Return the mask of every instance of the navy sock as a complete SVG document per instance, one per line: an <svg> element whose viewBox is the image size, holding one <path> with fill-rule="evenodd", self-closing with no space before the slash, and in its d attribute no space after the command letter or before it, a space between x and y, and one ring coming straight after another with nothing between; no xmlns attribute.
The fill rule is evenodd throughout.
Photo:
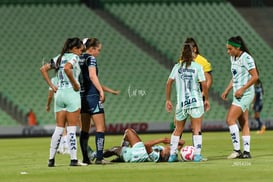
<svg viewBox="0 0 273 182"><path fill-rule="evenodd" d="M262 127L262 123L260 119L261 118L255 118L258 123L258 128L261 129Z"/></svg>
<svg viewBox="0 0 273 182"><path fill-rule="evenodd" d="M105 134L101 132L96 132L96 146L97 160L101 160L103 159L103 155L104 143Z"/></svg>
<svg viewBox="0 0 273 182"><path fill-rule="evenodd" d="M87 132L81 131L80 136L80 145L82 153L83 159L83 161L87 161L89 160L88 157L88 149L87 151L88 145L89 133Z"/></svg>

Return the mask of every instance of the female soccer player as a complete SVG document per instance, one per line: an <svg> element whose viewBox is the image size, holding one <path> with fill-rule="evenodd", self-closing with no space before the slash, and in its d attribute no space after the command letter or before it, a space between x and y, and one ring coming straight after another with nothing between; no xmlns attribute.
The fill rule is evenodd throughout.
<svg viewBox="0 0 273 182"><path fill-rule="evenodd" d="M80 111L80 95L79 91L80 89L80 85L78 79L80 72L79 61L79 57L82 53L84 47L82 41L78 38L68 38L65 43L63 48L61 54L56 57L49 62L51 63L47 63L40 68L40 70L45 80L55 93L54 108L56 115L56 127L51 139L50 150L50 154L49 158L48 167L55 167L55 157L58 146L63 132L65 128L67 121L67 130L68 142L70 153L70 166L87 165L78 162L77 157L77 151L76 130L79 123ZM51 81L47 72L52 69L55 69L57 74L58 80L58 87L55 86Z"/></svg>
<svg viewBox="0 0 273 182"><path fill-rule="evenodd" d="M192 118L191 119L191 124L193 132L193 144L196 149L194 156L194 161L198 162L202 160L201 152L202 144L202 137L201 133L202 119L204 112L209 110L210 106L208 99L208 90L204 72L201 65L193 61L193 48L191 44L185 43L182 49L181 61L174 66L167 82L166 89L166 108L167 112L172 112L173 106L171 100L171 88L174 81L176 81L177 102L175 114L175 128L171 136L171 145L170 156L168 160L169 162L173 162L177 161L177 148L180 137L184 129L185 123L188 117ZM203 91L204 100L203 102L202 93L200 89L199 83L201 84Z"/></svg>
<svg viewBox="0 0 273 182"><path fill-rule="evenodd" d="M99 40L95 38L89 38L83 40L86 48L85 53L81 55L80 65L82 72L80 81L81 85L81 105L82 103L81 112L81 123L80 144L82 152L83 158L83 163L92 164L88 157L88 143L91 118L95 124L96 130L95 139L96 147L96 151L97 157L95 163L98 164L105 164L110 162L103 159L103 154L105 134L105 118L103 105L104 99L105 101L104 91L114 94L119 94L119 92L102 85L101 84L98 77L98 69L96 57L99 56L102 46Z"/></svg>
<svg viewBox="0 0 273 182"><path fill-rule="evenodd" d="M67 135L66 130L65 128L61 138L59 146L57 150L58 153L65 154L70 154L70 152L68 146ZM55 92L51 89L53 88L49 87L48 97L46 107L46 111L49 112L51 107L50 106L53 98L55 94ZM55 77L51 78L51 82L57 87L58 87L58 80L57 76L53 76Z"/></svg>
<svg viewBox="0 0 273 182"><path fill-rule="evenodd" d="M130 128L129 128L125 130L123 138L122 145L120 146L115 146L110 149L106 150L104 153L104 157L110 157L114 155L118 156L118 158L111 161L118 162L133 162L131 163L140 162L167 162L170 155L170 138L160 138L143 142L139 136L134 129ZM183 146L185 142L186 141L180 140L179 139L178 146L179 151ZM161 145L158 145L162 143L166 145L165 146Z"/></svg>
<svg viewBox="0 0 273 182"><path fill-rule="evenodd" d="M253 100L254 96L254 84L258 79L258 75L255 64L254 60L250 54L248 49L245 44L243 39L239 36L229 38L226 45L227 52L230 56L232 78L229 84L224 91L221 96L223 100L227 100L227 96L230 90L233 88L233 100L232 104L229 109L227 116L226 121L229 127L231 138L233 145L233 152L227 157L228 159L241 158L251 158L250 151L250 132L248 120L248 113L249 107ZM242 129L242 137L244 152L242 153L240 149L240 142L239 129L236 122L238 120L240 125Z"/></svg>

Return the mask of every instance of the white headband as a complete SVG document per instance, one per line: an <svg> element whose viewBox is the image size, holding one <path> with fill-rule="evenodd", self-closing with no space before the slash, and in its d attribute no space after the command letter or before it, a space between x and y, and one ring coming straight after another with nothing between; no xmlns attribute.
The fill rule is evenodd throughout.
<svg viewBox="0 0 273 182"><path fill-rule="evenodd" d="M89 38L85 38L82 40L83 44L87 44L86 43L88 39Z"/></svg>

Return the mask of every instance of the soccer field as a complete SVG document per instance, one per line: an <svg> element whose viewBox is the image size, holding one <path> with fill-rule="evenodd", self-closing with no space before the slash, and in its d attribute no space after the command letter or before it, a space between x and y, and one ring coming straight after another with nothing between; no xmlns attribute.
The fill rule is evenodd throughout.
<svg viewBox="0 0 273 182"><path fill-rule="evenodd" d="M273 161L273 131L268 131L263 135L257 135L253 130L251 138L251 149L252 159L241 159L227 160L226 157L232 151L232 147L229 132L203 132L203 146L202 153L204 157L208 158L208 161L198 163L192 162L162 163L118 163L107 165L91 165L84 167L69 167L70 160L68 155L57 154L55 159L56 163L56 167L52 168L47 167L47 163L49 152L49 146L50 138L31 138L9 139L1 139L0 159L1 163L0 174L0 182L44 182L49 181L51 182L84 181L104 182L108 181L113 182L137 182L164 181L172 182L195 181L219 181L223 182L238 181L254 181L272 181ZM106 140L105 147L108 148L114 145L119 145L122 137L121 135L107 135ZM169 137L171 134L165 133L163 134L141 134L140 136L144 141L161 137ZM191 145L191 133L186 133L182 136L186 141L186 145ZM89 144L94 149L94 137L91 135ZM81 159L80 149L78 152L78 158Z"/></svg>

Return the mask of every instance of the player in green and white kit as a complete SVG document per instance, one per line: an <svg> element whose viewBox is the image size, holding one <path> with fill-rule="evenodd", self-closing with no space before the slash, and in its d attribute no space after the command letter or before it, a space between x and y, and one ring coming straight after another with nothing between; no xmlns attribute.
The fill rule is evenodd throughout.
<svg viewBox="0 0 273 182"><path fill-rule="evenodd" d="M54 167L55 163L55 157L58 146L63 132L67 122L67 128L68 144L70 152L70 166L76 166L84 164L78 162L77 157L77 151L76 130L79 123L81 102L80 101L80 86L78 82L78 78L80 73L79 60L79 55L81 55L84 47L81 39L77 38L70 38L66 40L66 41L60 55L53 59L52 59L50 63L47 63L40 68L41 72L45 80L55 93L54 110L56 114L56 127L51 139L49 160L48 167ZM58 79L58 86L56 87L51 81L47 72L52 69L56 70Z"/></svg>
<svg viewBox="0 0 273 182"><path fill-rule="evenodd" d="M227 42L227 52L230 56L232 78L229 84L225 90L222 94L222 99L226 100L229 92L233 87L233 101L228 112L227 116L226 121L229 127L230 132L233 145L233 152L227 157L228 159L241 158L251 158L250 151L250 131L248 123L248 111L251 104L253 100L255 92L254 91L254 84L258 79L258 72L257 72L254 60L250 54L248 49L245 44L243 40L240 36L235 37L231 37ZM239 129L236 123L238 119L240 125L242 129L242 137L244 152L242 153L240 149L240 142Z"/></svg>
<svg viewBox="0 0 273 182"><path fill-rule="evenodd" d="M59 146L57 150L58 153L65 154L70 154L70 152L68 148L67 133L65 128L61 138ZM50 107L53 97L55 98L55 92L51 89L53 88L49 87L48 97L46 107L46 111L49 112L51 107ZM51 78L51 82L57 87L58 87L58 80L57 76L55 76ZM56 114L55 114L55 118L56 118ZM55 113L55 110L54 112Z"/></svg>
<svg viewBox="0 0 273 182"><path fill-rule="evenodd" d="M167 112L171 112L173 107L172 103L170 99L172 83L173 83L174 79L176 83L177 101L175 117L175 128L171 137L171 145L170 156L168 160L169 162L173 162L177 161L177 148L180 137L184 129L185 123L188 117L192 118L191 119L191 123L193 134L193 144L196 149L194 155L194 161L198 162L202 160L201 152L202 142L201 128L202 124L202 117L205 111L209 110L210 107L208 99L208 90L204 73L202 66L197 63L193 62L193 52L192 45L185 43L183 49L181 58L182 62L178 63L174 66L167 82L166 91L166 108ZM203 90L204 101L203 102L202 94L199 83L201 83Z"/></svg>
<svg viewBox="0 0 273 182"><path fill-rule="evenodd" d="M129 162L133 163L140 162L167 162L170 154L170 138L160 138L143 142L140 137L133 128L129 128L125 130L121 146L115 146L110 149L104 151L104 157L110 157L114 155L118 156L119 157L113 160L111 161L113 162ZM186 141L180 140L179 139L178 145L178 149L181 149ZM164 144L165 145L160 145L160 144Z"/></svg>

